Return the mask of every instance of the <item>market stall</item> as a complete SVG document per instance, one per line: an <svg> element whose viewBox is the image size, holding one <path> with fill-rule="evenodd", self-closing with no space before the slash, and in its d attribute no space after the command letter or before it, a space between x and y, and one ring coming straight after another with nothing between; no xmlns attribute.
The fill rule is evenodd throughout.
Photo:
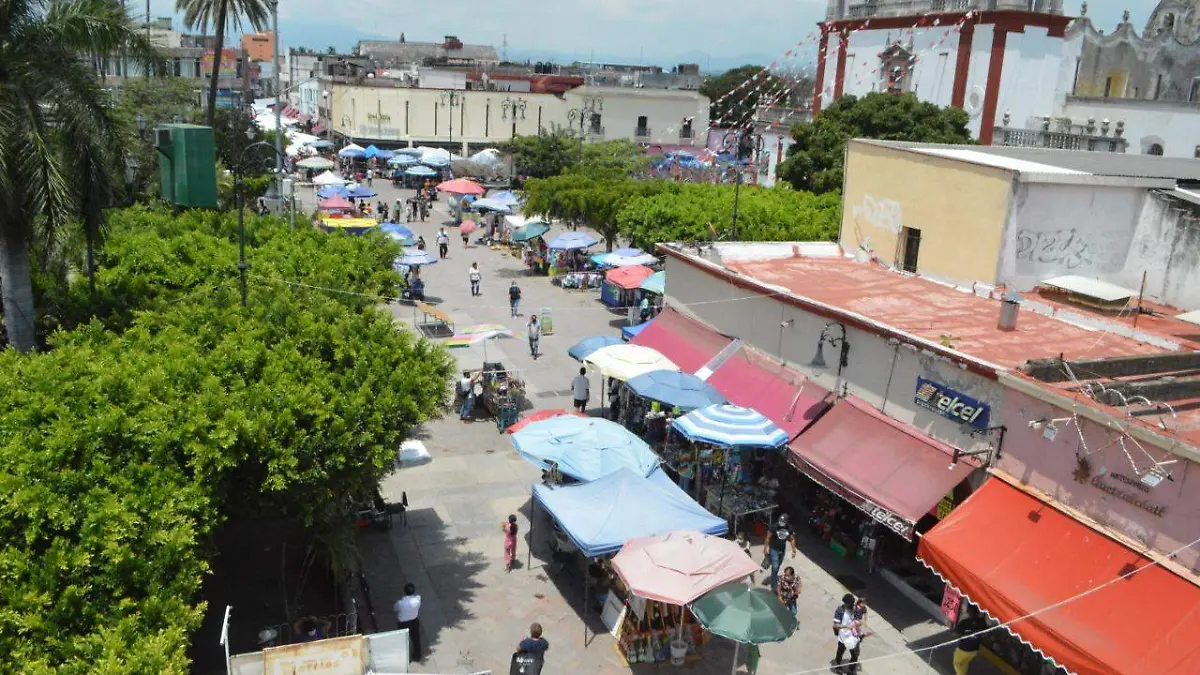
<svg viewBox="0 0 1200 675"><path fill-rule="evenodd" d="M641 298L640 283L645 279L654 274L654 270L644 265L619 266L605 272L600 298L603 303L613 308L625 308L637 305Z"/></svg>
<svg viewBox="0 0 1200 675"><path fill-rule="evenodd" d="M621 343L597 349L583 358L583 362L599 370L602 376L609 379L612 385L609 394L610 417L617 420L629 399L629 390L618 385L644 373L659 370L680 370L673 362L652 348L626 343ZM605 406L604 399L607 387L601 386L601 407Z"/></svg>
<svg viewBox="0 0 1200 675"><path fill-rule="evenodd" d="M355 218L333 217L326 215L319 220L319 228L326 232L342 231L348 234L357 235L363 234L375 228L378 224L373 218Z"/></svg>
<svg viewBox="0 0 1200 675"><path fill-rule="evenodd" d="M787 434L775 424L754 410L726 404L720 404L696 409L672 421L667 443L661 449L666 463L676 475L685 491L691 490L694 484L708 507L728 520L736 532L744 519L761 514L762 520L769 521L771 512L776 508L776 493L778 484L770 464L765 461L769 453L777 454L788 441Z"/></svg>
<svg viewBox="0 0 1200 675"><path fill-rule="evenodd" d="M757 669L759 655L757 646L764 643L784 641L798 629L798 620L770 589L749 586L740 582L732 582L714 589L692 603L690 608L699 622L707 631L734 641L733 671L737 670L739 649L742 644L751 645L747 663L749 672L754 673Z"/></svg>
<svg viewBox="0 0 1200 675"><path fill-rule="evenodd" d="M581 274L594 271L595 267L588 258L585 250L600 242L596 237L586 232L572 231L558 235L546 242L546 252L549 266L547 272L550 276L558 281L559 285L563 285L562 275L569 273ZM594 285L584 285L580 283L576 287L597 287ZM581 282L593 280L586 277L578 280Z"/></svg>
<svg viewBox="0 0 1200 675"><path fill-rule="evenodd" d="M619 607L615 621L618 649L628 663L663 663L669 661L676 665L699 658L697 648L705 643L709 636L692 615L688 605L706 593L726 583L740 580L757 572L760 566L733 541L690 531L676 531L628 541L610 563L620 582L614 587L605 606Z"/></svg>
<svg viewBox="0 0 1200 675"><path fill-rule="evenodd" d="M636 433L653 442L660 442L665 440L669 420L685 411L726 402L725 397L697 376L675 370L658 370L642 374L628 380L625 385L632 393L628 403L622 411L621 422Z"/></svg>
<svg viewBox="0 0 1200 675"><path fill-rule="evenodd" d="M512 435L512 443L520 456L544 470L553 470L568 478L583 482L594 481L618 470L631 470L644 477L658 468L659 459L645 442L619 425L601 418L561 416L529 424Z"/></svg>

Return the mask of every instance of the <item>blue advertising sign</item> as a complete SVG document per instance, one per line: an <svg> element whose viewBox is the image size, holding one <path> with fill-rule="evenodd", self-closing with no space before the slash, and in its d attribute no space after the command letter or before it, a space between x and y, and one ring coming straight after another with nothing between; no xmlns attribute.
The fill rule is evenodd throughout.
<svg viewBox="0 0 1200 675"><path fill-rule="evenodd" d="M976 428L988 428L990 406L973 398L960 393L934 381L918 377L914 400L917 405L961 424Z"/></svg>

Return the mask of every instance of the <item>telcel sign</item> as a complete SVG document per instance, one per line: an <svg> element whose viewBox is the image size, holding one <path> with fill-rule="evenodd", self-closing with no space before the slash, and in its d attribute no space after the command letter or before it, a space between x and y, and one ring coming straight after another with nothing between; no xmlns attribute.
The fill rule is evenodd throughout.
<svg viewBox="0 0 1200 675"><path fill-rule="evenodd" d="M914 400L917 405L964 425L976 428L984 428L988 426L990 406L933 381L918 377Z"/></svg>

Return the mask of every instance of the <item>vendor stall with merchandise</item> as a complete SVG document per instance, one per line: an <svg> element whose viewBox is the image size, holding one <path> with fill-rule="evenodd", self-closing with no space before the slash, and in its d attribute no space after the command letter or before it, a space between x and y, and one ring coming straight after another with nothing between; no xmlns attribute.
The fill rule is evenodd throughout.
<svg viewBox="0 0 1200 675"><path fill-rule="evenodd" d="M635 306L640 302L642 294L640 287L641 281L653 275L655 270L643 265L635 265L611 268L605 273L600 298L603 303L614 308L625 308Z"/></svg>

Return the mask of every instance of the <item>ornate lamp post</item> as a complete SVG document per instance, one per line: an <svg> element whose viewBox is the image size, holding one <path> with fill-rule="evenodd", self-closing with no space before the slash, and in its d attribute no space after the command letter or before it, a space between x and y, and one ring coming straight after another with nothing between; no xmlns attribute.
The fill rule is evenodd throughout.
<svg viewBox="0 0 1200 675"><path fill-rule="evenodd" d="M448 91L441 94L441 104L449 109L449 140L451 147L451 153L453 153L453 122L454 108L462 106L462 94L456 91Z"/></svg>
<svg viewBox="0 0 1200 675"><path fill-rule="evenodd" d="M506 97L501 103L502 113L502 119L509 119L511 115L512 124L511 131L511 139L515 139L518 114L522 120L525 119L525 114L527 103L524 99L519 97L515 98ZM515 153L510 152L510 173L509 177L510 187L515 183Z"/></svg>
<svg viewBox="0 0 1200 675"><path fill-rule="evenodd" d="M252 151L262 148L269 148L275 156L276 160L282 162L283 154L271 143L267 141L258 141L247 146L240 151L232 169L234 180L235 199L238 211L239 259L238 265L240 280L241 303L244 308L247 304L247 285L246 274L248 267L245 257L244 197L244 176L247 160ZM248 138L254 138L254 130L248 126L245 132Z"/></svg>
<svg viewBox="0 0 1200 675"><path fill-rule="evenodd" d="M735 196L732 213L731 238L736 241L736 233L740 192L744 172L741 162L742 150L745 145L752 145L755 159L764 147L763 137L753 134L746 135L744 130L739 129L725 135L722 142L722 146L725 150L734 149L734 164L736 172L735 191ZM744 137L748 143L743 142Z"/></svg>
<svg viewBox="0 0 1200 675"><path fill-rule="evenodd" d="M578 151L580 162L582 159L583 144L585 135L585 124L592 121L602 111L603 103L603 97L596 95L582 97L580 108L568 110L568 119L570 124L574 125L575 121L578 120L579 126L579 142Z"/></svg>

